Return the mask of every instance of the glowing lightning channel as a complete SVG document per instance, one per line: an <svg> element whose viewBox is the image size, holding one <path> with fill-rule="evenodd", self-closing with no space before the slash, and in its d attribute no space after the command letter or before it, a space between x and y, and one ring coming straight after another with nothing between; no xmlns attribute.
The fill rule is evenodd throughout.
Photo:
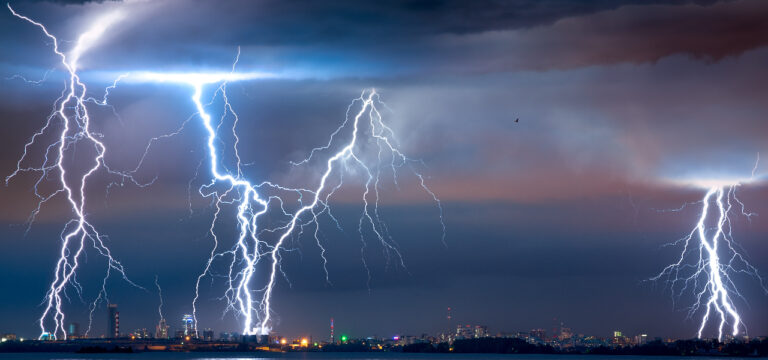
<svg viewBox="0 0 768 360"><path fill-rule="evenodd" d="M70 77L62 94L54 103L54 110L48 118L45 126L35 133L27 144L14 172L6 178L6 184L20 173L33 172L41 174L35 184L35 193L39 200L38 205L29 218L30 225L44 204L59 194L65 195L75 216L64 227L61 234L61 248L54 272L54 278L45 297L45 309L39 320L42 338L56 339L60 332L66 340L66 332L64 328L65 317L62 307L62 297L66 297L66 286L71 285L79 295L83 289L77 281L76 271L79 265L78 260L84 251L87 240L108 261L107 278L111 269L117 271L130 283L120 262L115 259L105 244L102 236L86 218L86 184L88 179L103 167L107 172L121 176L125 175L111 171L104 162L106 147L91 130L91 123L87 107L86 87L77 74L79 60L84 53L95 45L109 27L122 18L123 14L117 10L98 17L88 30L81 34L72 49L66 53L60 49L58 39L48 31L44 25L16 12L8 3L7 8L16 17L39 27L52 42L54 52L61 60L61 64ZM87 142L95 152L91 160L92 164L80 177L69 181L65 157L77 142ZM27 150L35 143L38 138L56 127L55 120L60 120L62 128L57 141L47 146L42 164L38 166L21 167L28 155ZM41 194L37 187L54 171L58 172L59 188L47 194ZM49 318L54 322L53 330L48 332L46 323ZM55 159L49 159L50 152L55 152ZM101 292L97 301L103 296Z"/></svg>
<svg viewBox="0 0 768 360"><path fill-rule="evenodd" d="M308 158L292 165L308 164L319 153L330 152L318 184L311 188L290 188L269 182L253 183L244 178L238 149L239 139L236 129L239 118L227 98L226 87L228 82L272 78L274 74L254 72L235 73L236 58L230 73L175 73L135 72L121 75L107 88L101 100L86 96L86 88L77 75L78 60L106 31L109 26L122 17L117 11L100 17L92 27L80 37L72 51L66 54L59 50L57 39L41 24L15 12L9 5L12 14L39 27L53 42L55 51L70 75L70 81L45 125L27 144L14 172L6 181L23 172L42 172L35 186L35 193L40 200L29 221L34 219L43 204L58 194L65 193L77 217L66 224L62 236L62 248L54 279L46 297L48 305L39 322L43 335L47 334L45 323L48 316L53 318L55 326L52 336L64 331L64 313L60 310L66 284L72 284L78 293L82 290L75 277L78 261L87 240L110 261L101 291L91 307L91 317L98 302L106 299L105 284L111 270L116 270L130 283L121 264L112 257L101 236L85 217L85 196L86 180L102 167L110 174L118 176L122 181L110 185L121 185L127 180L144 187L132 177L142 164L154 142L180 133L189 119L176 132L151 139L135 169L127 172L113 171L104 162L106 147L91 131L86 102L106 107L110 89L116 88L118 82L147 82L183 84L193 87L192 101L207 133L207 148L212 180L198 189L201 196L213 198L216 210L209 231L215 243L203 271L197 278L193 308L194 325L197 332L197 304L201 278L213 275L212 263L219 258L228 258L227 288L222 298L228 303L225 312L232 310L243 317L243 335L268 334L272 326L272 296L278 270L286 277L280 266L281 251L286 251L285 242L290 236L300 236L306 226L315 225L314 238L321 251L326 278L329 283L326 253L319 236L319 216L326 215L341 229L329 206L332 197L343 185L343 173L351 167L357 168L364 176L363 208L358 223L363 255L366 247L364 232L369 230L381 244L389 261L389 253L394 253L399 265L405 267L401 254L379 214L380 177L384 168L390 168L396 187L398 170L404 166L411 171L423 189L437 204L445 242L445 227L441 202L427 186L425 177L414 168L415 161L405 156L396 145L393 130L385 124L377 106L385 107L374 89L364 91L348 108L344 122L334 131L326 145L312 149ZM75 192L67 181L64 157L66 150L78 141L88 141L96 150L92 166L77 182L79 191ZM48 146L41 167L22 167L29 147L52 127L54 119L61 119L64 127L57 142ZM221 250L216 228L220 213L224 205L235 205L237 209L238 234L235 244L228 250ZM217 145L225 142L217 136L228 115L232 117L234 169L227 167ZM50 194L40 194L36 186L53 170L59 171L61 188ZM266 286L256 289L251 288L258 266L263 259L269 269ZM225 106L217 125L206 109L220 95ZM260 216L272 213L281 218L275 228L259 228ZM204 104L202 100L204 87L212 84L219 84L210 103ZM350 140L345 143L335 143L342 131L349 131ZM264 234L274 234L277 240L272 245L259 237ZM54 165L47 156L56 146L59 150ZM375 156L371 156L364 149L371 143L376 145ZM70 250L72 239L80 237L75 253ZM259 191L290 195L286 197L275 195L262 196ZM350 112L355 105L361 107L351 120ZM67 109L74 109L74 114L67 114ZM342 148L333 154L334 147ZM363 266L368 270L363 256Z"/></svg>
<svg viewBox="0 0 768 360"><path fill-rule="evenodd" d="M696 225L689 234L669 245L682 245L683 249L678 261L665 267L659 274L651 279L655 281L663 279L670 287L675 298L689 292L693 294L694 302L689 308L689 318L703 308L703 314L697 335L701 339L709 323L714 317L716 324L718 340L722 340L725 330L732 336L737 336L742 330L747 331L744 323L733 302L734 295L744 300L732 279L733 275L740 273L747 274L757 279L764 291L768 294L768 290L758 272L736 248L738 247L732 236L732 213L736 212L749 218L755 214L745 212L744 205L735 194L740 182L728 185L716 184L710 186L701 201L701 211ZM757 167L757 162L753 171L753 177Z"/></svg>
<svg viewBox="0 0 768 360"><path fill-rule="evenodd" d="M387 253L394 253L400 266L405 266L397 246L388 234L378 213L381 166L388 152L389 158L387 165L395 174L400 167L407 166L418 179L420 185L437 204L444 236L445 232L440 201L427 186L425 178L411 166L413 161L405 156L395 145L394 132L383 121L377 105L382 104L376 91L372 89L365 91L349 106L346 119L332 135L327 145L313 149L307 159L294 165L309 163L317 153L331 151L337 135L347 128L352 138L326 160L324 170L317 186L311 189L286 187L269 182L253 183L243 177L242 164L237 148L240 141L236 129L239 118L228 100L226 90L227 82L267 78L272 75L263 73L236 73L237 56L230 73L133 73L127 81L173 83L187 84L193 88L192 101L207 133L207 147L212 181L200 188L200 195L214 198L215 211L209 232L215 243L204 269L197 279L193 304L194 325L197 329L197 306L200 282L206 276L213 275L212 265L218 258L228 258L227 288L223 297L227 303L226 311L232 310L243 317L243 335L262 335L271 332L272 296L278 271L285 275L280 267L281 252L287 237L300 235L296 230L315 224L314 237L321 253L327 278L325 250L319 238L319 217L325 214L341 227L329 208L330 199L343 184L343 174L348 165L357 166L365 176L363 207L358 229L364 242L364 224L374 234ZM235 245L227 250L220 250L221 245L215 229L223 205L236 204L237 211L238 233ZM230 169L223 162L217 145L223 141L217 136L228 115L233 118L232 125L234 168ZM223 114L216 124L206 108L212 104L213 100L207 104L202 101L204 86L219 83L213 98L220 96L224 105ZM375 165L368 164L359 147L363 146L363 126L371 137L364 140L374 142L378 147ZM268 263L268 280L264 288L251 289L257 267L265 259ZM277 215L286 219L275 228L259 228L260 216L270 213L274 208ZM286 209L289 199L276 195L263 196L262 192L285 192L298 198L298 208L292 211ZM278 236L273 245L259 237L264 233ZM348 113L356 104L361 107L351 120ZM332 177L337 180L335 185L329 185ZM227 184L223 189L216 187L220 184ZM373 205L369 200L373 196Z"/></svg>
<svg viewBox="0 0 768 360"><path fill-rule="evenodd" d="M155 279L155 285L158 291L159 303L158 307L159 321L157 327L158 333L161 333L161 330L165 328L165 324L166 322L163 313L162 309L164 304L162 292L162 289L160 285L158 280L158 276L156 274Z"/></svg>

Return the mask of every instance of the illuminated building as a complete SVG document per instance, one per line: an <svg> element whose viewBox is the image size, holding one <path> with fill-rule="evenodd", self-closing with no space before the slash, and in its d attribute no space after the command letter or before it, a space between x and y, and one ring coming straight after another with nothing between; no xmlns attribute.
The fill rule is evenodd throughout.
<svg viewBox="0 0 768 360"><path fill-rule="evenodd" d="M70 323L67 330L67 337L71 339L79 338L80 336L80 328L79 323Z"/></svg>
<svg viewBox="0 0 768 360"><path fill-rule="evenodd" d="M168 330L169 327L167 325L165 319L161 319L156 327L156 330L155 337L159 339L166 339L169 337Z"/></svg>
<svg viewBox="0 0 768 360"><path fill-rule="evenodd" d="M614 331L613 334L614 335L611 341L613 345L618 346L625 346L629 345L629 339L623 335L624 334L620 331Z"/></svg>
<svg viewBox="0 0 768 360"><path fill-rule="evenodd" d="M108 310L108 324L107 328L106 337L111 338L118 338L120 333L119 330L119 315L118 308L117 304L108 304L107 308Z"/></svg>
<svg viewBox="0 0 768 360"><path fill-rule="evenodd" d="M150 335L147 329L145 328L141 328L143 329L136 329L133 333L131 338L146 339L150 338Z"/></svg>
<svg viewBox="0 0 768 360"><path fill-rule="evenodd" d="M185 314L183 317L182 321L182 325L184 336L187 336L196 337L196 332L194 326L194 320L191 314Z"/></svg>
<svg viewBox="0 0 768 360"><path fill-rule="evenodd" d="M559 338L561 341L568 340L572 338L573 338L573 332L571 328L561 326Z"/></svg>
<svg viewBox="0 0 768 360"><path fill-rule="evenodd" d="M456 339L463 339L482 338L488 336L487 326L479 325L474 326L470 325L458 325L456 329Z"/></svg>
<svg viewBox="0 0 768 360"><path fill-rule="evenodd" d="M476 325L474 328L474 338L479 338L488 337L488 333L487 326L480 325Z"/></svg>
<svg viewBox="0 0 768 360"><path fill-rule="evenodd" d="M213 341L214 335L214 331L210 328L208 328L203 331L203 337L202 335L203 340L208 341Z"/></svg>
<svg viewBox="0 0 768 360"><path fill-rule="evenodd" d="M473 334L471 325L458 325L456 329L456 339L468 339L472 338Z"/></svg>
<svg viewBox="0 0 768 360"><path fill-rule="evenodd" d="M546 330L544 329L532 329L530 332L530 336L538 340L539 341L545 341L546 339Z"/></svg>

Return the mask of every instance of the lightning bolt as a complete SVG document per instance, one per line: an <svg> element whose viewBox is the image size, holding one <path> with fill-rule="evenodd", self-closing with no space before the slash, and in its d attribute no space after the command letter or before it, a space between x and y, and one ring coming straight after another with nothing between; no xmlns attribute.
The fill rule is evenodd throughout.
<svg viewBox="0 0 768 360"><path fill-rule="evenodd" d="M742 215L750 218L756 214L746 212L743 202L738 198L736 191L741 184L737 183L732 185L717 185L709 187L703 198L696 203L702 205L696 226L684 237L669 245L682 246L682 252L677 261L667 266L656 276L650 279L654 281L662 280L669 285L674 298L679 297L686 293L692 293L695 301L688 309L688 316L692 317L699 312L703 312L697 334L701 339L710 322L714 322L718 340L722 340L725 333L735 337L747 329L734 303L734 298L745 300L735 285L733 278L736 274L746 274L756 278L764 291L768 294L768 288L754 266L749 263L739 250L739 246L734 240L732 234L732 215ZM757 162L752 172L752 178L757 168ZM684 207L672 211L681 211Z"/></svg>
<svg viewBox="0 0 768 360"><path fill-rule="evenodd" d="M106 279L112 270L118 271L127 282L137 286L128 279L121 263L113 257L102 236L86 217L86 187L88 179L101 170L120 176L127 176L108 168L104 162L106 147L91 128L91 121L86 103L87 88L78 75L78 62L85 52L94 46L111 25L120 20L124 15L118 11L110 12L99 17L77 40L73 48L67 52L61 49L59 40L42 24L17 12L7 3L11 14L38 27L52 43L53 51L61 60L61 65L69 76L62 94L54 103L52 112L48 117L45 125L25 144L24 151L17 163L17 167L6 179L6 184L19 174L30 172L40 174L34 185L34 191L39 200L28 220L30 226L46 202L61 194L65 197L74 215L65 225L61 233L61 245L58 259L54 271L54 277L45 296L45 309L39 320L42 338L56 338L60 332L66 340L66 332L64 328L65 316L62 307L67 287L71 286L79 295L83 292L76 275L80 259L88 243L101 255L106 258L108 265ZM57 127L61 127L57 141L47 145L41 165L23 166L28 156L28 150L43 136L50 132L55 132ZM88 159L91 165L79 174L74 169L70 171L67 165L68 157L75 157L74 146L81 143L87 145L94 152ZM48 193L40 193L39 186L53 173L58 174L58 188ZM53 321L53 329L49 330L48 321ZM103 297L101 292L96 301Z"/></svg>
<svg viewBox="0 0 768 360"><path fill-rule="evenodd" d="M243 335L267 335L272 329L272 296L280 266L281 254L289 237L301 235L305 227L314 225L313 238L321 251L326 278L329 282L326 253L319 235L319 216L326 215L340 227L329 206L332 197L343 184L343 175L348 167L356 167L364 176L363 210L358 223L361 240L365 242L364 231L370 230L388 253L394 254L399 265L405 267L401 254L390 236L379 214L379 191L382 166L386 165L395 175L400 168L407 166L416 177L420 185L434 200L440 212L441 227L445 230L440 201L426 184L425 177L412 166L415 161L405 156L395 144L393 130L384 123L378 107L382 105L378 93L372 89L365 91L349 106L345 120L335 131L326 145L312 149L308 158L292 164L298 166L310 163L319 153L328 153L318 184L311 188L292 188L266 181L255 183L243 177L243 164L239 155L238 144L241 140L236 131L239 118L227 96L226 89L229 82L270 77L267 73L236 73L235 69L239 56L239 51L230 73L140 73L132 80L187 84L193 89L192 101L207 133L207 153L212 180L199 188L201 196L213 198L215 210L209 232L215 243L204 268L197 278L193 303L194 324L197 329L197 303L200 296L199 287L203 278L214 275L212 267L217 259L228 259L227 288L222 298L227 304L225 312L232 310L243 317ZM238 235L233 247L223 249L216 228L223 206L235 205ZM231 118L231 132L234 139L229 167L222 158L224 150L216 146L224 141L219 137L220 127ZM252 288L258 264L267 262L268 273L266 285L257 289ZM278 227L261 228L260 219L273 213L285 218ZM208 108L218 96L223 104L222 116L215 122ZM367 141L375 142L377 149L372 164L361 149ZM202 98L205 85L218 84L211 101L205 104ZM349 142L337 144L338 135L346 130L350 138ZM274 234L277 240L272 244L262 238L262 234ZM360 107L356 114L350 118L350 110L356 106ZM294 209L289 211L290 196L294 197ZM271 192L286 194L291 196L264 195ZM341 148L333 153L333 146Z"/></svg>
<svg viewBox="0 0 768 360"><path fill-rule="evenodd" d="M39 27L53 42L54 50L70 76L70 81L45 125L27 144L15 172L6 181L20 173L29 171L43 173L34 187L40 201L31 217L32 221L44 203L59 194L65 194L76 216L63 228L60 258L55 270L55 277L47 294L47 307L40 319L41 332L47 335L46 320L52 318L54 322L53 336L64 330L64 314L61 308L65 287L71 284L80 294L81 288L75 277L78 261L88 240L108 261L109 266L99 295L91 306L91 315L99 302L106 300L106 280L114 269L130 284L138 286L128 279L122 266L112 255L97 230L86 220L85 193L87 179L101 169L121 179L109 185L123 185L126 180L140 186L146 186L133 178L156 141L179 134L190 119L198 116L206 132L206 152L211 180L199 188L200 196L212 199L215 210L209 231L214 243L206 264L197 278L192 306L195 332L197 332L197 307L200 283L206 276L216 276L212 265L222 258L228 270L225 277L227 286L221 299L226 301L225 313L231 310L243 318L243 335L267 335L273 326L272 298L278 271L288 280L280 265L282 253L289 250L285 244L289 238L302 236L305 228L314 225L313 237L320 250L326 281L330 282L326 254L320 235L320 218L325 215L341 229L340 223L332 213L330 204L335 193L344 186L344 173L363 174L362 210L358 222L363 265L370 276L365 259L366 232L370 232L383 248L389 262L392 255L398 265L405 268L405 262L379 212L381 176L391 170L393 183L398 186L398 172L405 167L417 180L419 185L434 201L439 212L443 244L446 235L441 202L426 184L427 180L416 168L419 161L408 158L398 147L393 130L384 122L380 109L386 107L374 89L365 90L349 106L343 123L333 132L325 145L312 149L307 158L292 165L305 167L320 161L322 173L314 185L303 188L288 187L267 181L253 182L245 177L238 148L241 140L236 130L239 118L227 96L227 83L274 77L267 73L234 71L240 56L240 49L229 73L180 73L134 72L121 75L106 89L102 98L86 97L86 88L77 74L77 61L121 15L116 12L100 16L93 26L79 38L74 49L66 54L59 50L58 40L43 25L16 12L8 5L14 15ZM109 92L122 81L180 84L190 87L196 112L175 132L151 139L134 170L123 172L112 170L104 161L106 147L91 130L86 103L107 107ZM67 178L64 160L70 145L85 140L95 148L91 168L74 181ZM64 124L58 141L48 147L43 164L38 167L22 167L28 148L35 144L35 140L53 128L55 119ZM230 206L236 209L237 235L233 245L226 246L220 242L217 227L223 209ZM39 194L36 187L52 171L58 171L61 187L50 194ZM220 136L221 126L230 122L233 141L229 146L230 152L218 147L227 142ZM258 267L262 264L267 269L265 285L254 289ZM218 100L223 104L222 117L214 119L209 109ZM218 84L209 103L203 102L205 88ZM55 161L49 161L48 154L57 146ZM263 236L274 237L274 241L264 240ZM338 140L345 135L349 140ZM324 155L324 160L313 160Z"/></svg>
<svg viewBox="0 0 768 360"><path fill-rule="evenodd" d="M164 304L162 292L162 289L160 285L158 280L158 276L156 274L155 279L155 285L158 291L159 303L158 307L159 321L156 327L156 334L159 339L163 333L163 336L167 336L166 322L163 313L162 309Z"/></svg>

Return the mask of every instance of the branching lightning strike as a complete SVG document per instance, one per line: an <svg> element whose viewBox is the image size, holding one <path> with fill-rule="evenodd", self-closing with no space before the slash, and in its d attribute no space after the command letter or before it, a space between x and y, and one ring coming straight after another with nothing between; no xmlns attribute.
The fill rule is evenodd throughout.
<svg viewBox="0 0 768 360"><path fill-rule="evenodd" d="M22 172L41 172L34 191L40 200L30 219L31 223L45 202L60 194L65 194L76 216L64 227L60 257L55 270L55 277L46 296L47 307L40 319L42 338L48 334L55 339L60 332L65 338L62 299L68 284L80 293L82 288L75 278L78 261L88 240L110 262L101 292L91 307L91 314L99 301L106 299L105 283L112 269L117 271L130 283L121 264L113 257L99 234L86 218L86 180L100 169L141 186L132 176L139 169L155 140L179 134L189 119L174 133L151 139L136 168L128 172L113 171L104 162L105 146L91 130L86 102L106 107L109 93L123 79L139 82L174 83L190 86L194 90L191 98L207 135L206 146L212 180L199 188L200 195L213 199L215 211L209 232L215 242L205 266L197 279L194 298L192 302L195 330L197 326L197 303L200 295L199 284L204 277L214 275L212 265L218 259L226 259L228 271L226 278L227 287L222 297L227 303L225 312L232 311L243 317L243 334L268 334L273 326L272 298L279 271L285 276L279 264L288 238L301 236L305 228L314 225L314 239L321 252L326 278L330 283L324 248L320 238L320 217L325 215L341 228L330 207L331 198L344 184L344 173L353 169L363 174L363 207L358 223L358 230L363 246L363 264L368 272L364 256L366 232L371 232L388 255L393 254L399 265L405 267L402 256L379 213L381 175L391 169L393 182L397 185L397 174L402 167L410 170L426 193L434 200L439 212L444 242L445 228L440 200L426 184L425 177L415 169L415 161L407 157L396 144L394 131L383 121L379 108L385 106L374 89L366 90L349 105L344 122L333 132L325 145L312 149L307 159L292 164L297 167L308 164L322 154L327 154L318 183L308 188L292 188L266 181L258 183L246 179L238 149L240 139L236 130L239 118L228 99L226 89L228 82L260 79L273 76L265 73L235 73L239 52L229 73L163 73L139 72L121 75L105 92L102 100L86 96L86 88L77 74L77 61L121 15L118 11L100 17L92 27L80 37L72 51L65 53L59 49L58 40L41 24L16 12L8 5L13 15L37 26L53 41L54 50L70 77L70 81L55 106L45 125L28 143L15 171L7 178L6 182ZM71 145L85 140L94 147L93 166L73 183L66 177L67 169L63 159ZM54 129L54 120L60 120L63 126L58 141L48 146L41 166L22 167L29 147L33 145L38 137ZM237 210L238 234L233 246L225 247L220 242L216 228L222 208L233 205ZM219 135L220 129L229 117L233 118L231 132L234 142L231 147L234 164L226 165L224 150L216 147L225 142ZM37 187L52 170L59 173L60 188L49 194L38 194ZM262 262L268 270L266 285L253 289L257 268ZM217 124L208 109L218 96L225 106ZM210 103L203 103L203 92L208 85L218 85ZM276 216L278 225L271 227L262 226L261 219ZM54 329L48 332L46 322L50 317L54 322ZM57 149L55 160L49 160L48 153ZM267 234L274 235L275 241L262 240ZM345 142L339 140L343 135L350 138ZM359 111L349 116L357 106Z"/></svg>
<svg viewBox="0 0 768 360"><path fill-rule="evenodd" d="M20 173L40 173L34 187L39 202L28 219L31 225L45 203L59 195L65 196L75 217L67 222L61 233L61 248L54 272L54 278L45 297L45 309L39 321L42 338L57 338L59 333L66 339L64 328L65 317L62 307L67 287L71 286L79 295L83 291L77 280L79 260L89 242L98 253L107 259L108 266L105 280L113 269L132 285L138 286L129 280L121 263L113 257L102 236L86 218L86 185L89 178L101 170L122 177L130 176L111 170L104 162L106 148L98 135L92 132L86 97L87 89L78 74L78 62L84 53L95 45L111 25L123 18L119 11L110 12L99 17L88 30L81 34L72 49L67 52L61 49L59 41L44 25L18 13L8 4L8 8L13 15L38 27L52 43L54 53L60 58L62 66L68 75L68 80L62 94L54 103L53 110L44 126L28 141L13 173L6 177L6 184ZM37 139L50 132L55 132L57 127L61 127L57 141L48 145L44 153L44 158L41 165L23 166L27 158L29 148L35 144ZM79 143L84 143L93 149L90 167L79 175L74 170L70 173L66 164L67 156L74 156L74 146ZM48 193L40 193L39 186L52 173L58 174L59 187ZM53 327L50 332L47 321L53 321ZM106 295L101 293L96 301ZM53 159L48 157L53 153Z"/></svg>
<svg viewBox="0 0 768 360"><path fill-rule="evenodd" d="M390 239L378 212L381 165L387 151L390 159L388 166L396 173L398 168L410 164L410 160L394 145L393 132L383 121L377 105L380 101L375 90L366 91L350 105L349 109L359 103L360 109L352 120L348 117L333 134L327 145L312 150L309 157L297 165L309 162L316 153L326 151L331 152L336 135L345 129L350 130L351 139L338 151L327 158L318 186L312 189L289 188L269 182L252 183L244 178L237 146L240 140L235 129L239 119L228 100L226 93L226 82L232 80L231 76L216 78L207 73L199 77L195 75L183 76L184 82L191 84L194 89L193 102L208 134L207 144L213 181L199 189L202 196L214 196L216 209L210 232L215 242L211 255L197 281L196 294L193 304L193 316L197 325L195 305L199 296L199 285L202 278L211 274L211 264L219 257L229 257L228 287L224 296L228 303L227 310L234 310L244 318L243 334L268 334L271 329L272 296L277 274L280 269L280 252L287 238L295 233L297 227L302 231L308 225L315 225L314 238L326 264L325 251L318 234L319 228L318 217L325 213L338 225L329 208L330 199L343 184L344 167L357 166L365 175L363 199L364 206L358 229L363 240L363 226L369 227L383 247L396 255L400 265L405 266L397 246ZM237 204L237 216L239 232L235 247L225 251L218 251L220 244L214 228L223 204ZM227 171L219 162L220 149L216 148L218 130L227 115L233 116L232 133L234 137L233 152L235 159L235 169ZM224 114L216 127L202 100L203 84L222 81L214 96L222 96L224 104ZM375 164L366 164L360 150L363 125L367 126L370 135L378 147ZM288 219L276 228L259 229L259 219L275 206L279 207L279 213ZM264 287L255 291L251 287L257 264L267 260L269 269L268 282ZM298 196L299 207L291 213L285 209L287 200L277 195L263 197L260 193L266 189L285 192ZM413 170L421 186L434 199L439 209L442 224L442 211L439 200L426 185L423 175ZM261 233L277 234L277 241L271 245L259 237ZM228 185L223 191L207 191L222 182ZM334 174L339 177L335 186L328 185ZM308 202L303 202L306 196L312 199ZM160 81L166 81L167 77L159 77ZM374 201L373 205L368 202L371 196Z"/></svg>
<svg viewBox="0 0 768 360"><path fill-rule="evenodd" d="M669 285L674 299L690 292L694 298L694 302L688 309L688 316L692 318L698 311L704 311L696 336L703 338L710 321L715 320L718 340L722 340L725 333L735 337L747 329L734 303L734 296L745 300L734 283L733 276L737 274L746 274L757 279L764 291L768 294L768 289L757 271L737 249L739 245L734 241L732 234L732 216L737 214L750 218L756 214L746 212L744 203L737 197L736 192L741 183L710 185L702 200L696 203L701 204L701 211L695 226L686 236L669 245L682 246L682 253L676 262L667 266L651 280L656 281L663 281ZM757 162L752 172L752 178L757 167ZM681 211L684 207L672 211Z"/></svg>

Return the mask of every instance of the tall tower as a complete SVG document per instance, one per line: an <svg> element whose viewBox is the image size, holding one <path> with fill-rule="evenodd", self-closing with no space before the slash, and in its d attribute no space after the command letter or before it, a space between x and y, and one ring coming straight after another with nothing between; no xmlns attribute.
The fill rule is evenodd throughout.
<svg viewBox="0 0 768 360"><path fill-rule="evenodd" d="M193 316L188 314L183 315L182 324L184 331L184 335L196 338L197 336L195 329Z"/></svg>
<svg viewBox="0 0 768 360"><path fill-rule="evenodd" d="M79 323L70 323L68 327L67 333L67 337L70 338L78 338L80 335L80 327Z"/></svg>
<svg viewBox="0 0 768 360"><path fill-rule="evenodd" d="M108 304L107 308L108 310L108 324L106 333L106 337L111 338L118 338L120 333L119 332L119 315L118 308L117 304Z"/></svg>
<svg viewBox="0 0 768 360"><path fill-rule="evenodd" d="M168 327L164 318L162 318L156 327L156 332L155 337L159 339L168 339Z"/></svg>
<svg viewBox="0 0 768 360"><path fill-rule="evenodd" d="M330 343L334 343L334 320L332 317L330 320Z"/></svg>

